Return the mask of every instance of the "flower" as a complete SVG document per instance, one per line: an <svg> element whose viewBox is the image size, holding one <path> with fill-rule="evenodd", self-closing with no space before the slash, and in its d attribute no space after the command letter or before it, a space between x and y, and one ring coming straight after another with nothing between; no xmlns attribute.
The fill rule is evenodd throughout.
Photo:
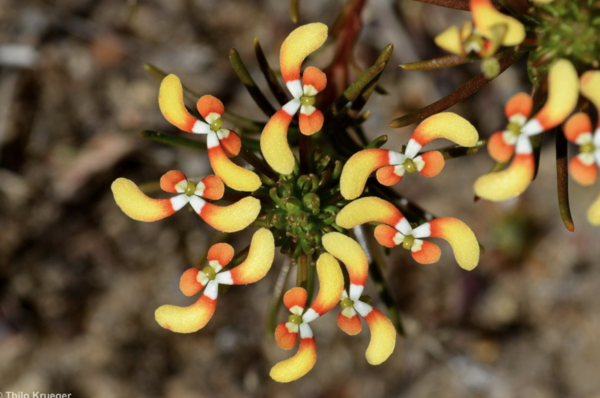
<svg viewBox="0 0 600 398"><path fill-rule="evenodd" d="M181 307L170 305L164 305L158 308L155 313L155 319L163 328L180 333L193 333L204 327L212 317L216 308L219 285L237 285L253 283L263 278L269 270L273 262L275 249L273 235L269 230L264 228L258 230L253 236L248 255L245 261L236 267L226 271L224 269L233 258L234 250L229 244L223 243L214 244L209 250L208 255L209 265L202 270L191 268L184 272L180 281L180 289L186 296L192 296L204 289L199 299L189 307Z"/></svg>
<svg viewBox="0 0 600 398"><path fill-rule="evenodd" d="M545 104L535 116L528 119L533 106L531 97L524 93L517 94L508 101L505 108L505 113L509 119L509 123L504 131L496 132L490 139L488 146L489 153L496 161L503 162L509 160L514 151L514 155L509 167L503 171L487 174L478 178L474 187L475 193L480 197L493 201L501 201L518 196L527 188L534 176L535 166L533 151L529 137L542 133L560 124L566 119L576 106L579 90L579 83L577 73L571 62L565 59L559 59L551 66L548 76L548 98Z"/></svg>
<svg viewBox="0 0 600 398"><path fill-rule="evenodd" d="M338 214L335 223L343 228L351 228L369 222L380 222L386 224L377 226L375 230L375 236L380 244L392 248L401 244L405 249L410 250L413 257L418 263L427 264L437 262L440 256L441 252L438 246L422 239L430 237L444 238L451 245L456 260L460 267L466 270L473 270L479 262L480 249L476 237L470 228L460 220L448 217L434 219L414 228L394 205L382 199L375 197L365 197L356 200L345 206Z"/></svg>
<svg viewBox="0 0 600 398"><path fill-rule="evenodd" d="M299 125L301 133L305 135L312 135L319 131L323 125L324 117L322 112L314 107L315 95L323 90L327 83L325 74L319 69L315 67L307 67L300 80L301 67L303 60L322 45L327 37L327 26L321 23L311 23L297 28L288 36L282 45L280 55L281 72L286 85L294 98L275 113L270 119L262 132L260 142L261 150L267 163L277 172L283 174L289 174L293 171L295 160L287 140L287 132L292 119L296 112L300 109Z"/></svg>
<svg viewBox="0 0 600 398"><path fill-rule="evenodd" d="M434 42L441 48L457 55L466 56L473 52L484 58L492 57L500 46L515 46L521 43L525 37L525 29L523 24L514 18L499 12L489 0L470 0L470 8L474 22L468 21L464 23L462 29L452 26L437 36Z"/></svg>
<svg viewBox="0 0 600 398"><path fill-rule="evenodd" d="M293 381L303 376L311 370L316 362L316 344L312 330L308 324L332 309L339 302L344 286L343 274L336 259L328 253L324 253L317 259L317 272L320 288L318 295L309 309L305 310L307 299L307 293L304 288L296 287L289 290L284 296L284 304L292 314L288 317L288 321L277 326L275 336L278 346L284 349L289 350L295 346L300 334L300 345L296 354L292 357L276 364L270 371L270 377L279 382L288 382Z"/></svg>
<svg viewBox="0 0 600 398"><path fill-rule="evenodd" d="M259 213L261 207L259 199L251 197L246 197L231 205L223 207L210 203L203 199L219 200L223 197L224 187L220 177L210 175L202 179L197 185L187 179L184 173L176 170L172 170L163 175L160 180L161 189L170 193L178 193L178 195L169 199L153 199L145 195L131 179L119 178L114 181L111 187L116 202L123 212L135 220L147 222L157 221L173 214L189 203L197 214L206 222L214 228L224 232L234 232L242 230L255 220Z"/></svg>
<svg viewBox="0 0 600 398"><path fill-rule="evenodd" d="M257 174L252 171L239 166L232 162L229 158L237 155L241 147L241 140L238 134L231 130L222 128L224 107L220 100L210 95L202 96L197 103L197 109L206 122L197 119L188 112L183 101L183 93L181 81L176 75L171 74L164 78L161 84L159 94L159 106L164 116L171 124L188 133L201 134L207 135L207 143L209 160L214 171L223 181L226 185L236 190L250 192L254 191L260 187L261 181Z"/></svg>
<svg viewBox="0 0 600 398"><path fill-rule="evenodd" d="M399 182L403 177L405 172L412 173L416 171L427 177L433 177L441 171L445 164L443 156L439 151L431 151L418 155L419 151L428 143L438 138L445 138L463 146L474 146L478 139L478 134L475 128L465 119L453 113L448 112L434 115L424 120L416 129L411 136L404 153L381 149L369 149L357 152L348 160L342 172L340 185L343 197L349 201L362 195L368 176L377 169L377 179L381 184L390 186Z"/></svg>

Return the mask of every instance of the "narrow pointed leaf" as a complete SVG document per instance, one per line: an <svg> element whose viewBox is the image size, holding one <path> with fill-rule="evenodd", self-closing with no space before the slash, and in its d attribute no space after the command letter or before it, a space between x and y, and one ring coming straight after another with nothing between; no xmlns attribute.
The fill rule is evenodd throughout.
<svg viewBox="0 0 600 398"><path fill-rule="evenodd" d="M207 150L206 143L197 141L190 139L181 137L152 130L145 130L140 133L141 137L150 139L150 140L170 145L186 147L194 149L203 150Z"/></svg>
<svg viewBox="0 0 600 398"><path fill-rule="evenodd" d="M428 60L404 64L400 65L400 67L408 71L418 71L439 69L461 65L467 63L472 62L479 59L472 59L459 55L452 54Z"/></svg>
<svg viewBox="0 0 600 398"><path fill-rule="evenodd" d="M565 226L569 231L573 232L575 228L573 220L571 215L569 203L568 184L568 170L567 147L567 141L565 135L557 131L556 138L556 159L557 181L557 192L560 215Z"/></svg>
<svg viewBox="0 0 600 398"><path fill-rule="evenodd" d="M477 143L471 147L464 147L459 145L443 148L436 150L443 154L444 160L457 158L472 155L478 153L479 150L487 145L487 139L477 140Z"/></svg>
<svg viewBox="0 0 600 398"><path fill-rule="evenodd" d="M290 0L290 17L293 23L298 23L299 17L299 0Z"/></svg>
<svg viewBox="0 0 600 398"><path fill-rule="evenodd" d="M277 279L273 289L273 295L268 310L266 324L266 330L267 336L272 337L274 334L277 323L277 316L283 300L283 294L285 290L285 287L291 266L291 258L286 257L282 265Z"/></svg>
<svg viewBox="0 0 600 398"><path fill-rule="evenodd" d="M254 38L254 44L255 54L261 70L264 76L271 91L281 106L285 105L288 101L288 98L280 84L275 74L269 64L263 51L258 39Z"/></svg>
<svg viewBox="0 0 600 398"><path fill-rule="evenodd" d="M273 115L276 111L272 105L269 102L257 85L242 61L237 50L232 48L229 53L230 62L239 79L240 79L253 99L262 111L269 117Z"/></svg>

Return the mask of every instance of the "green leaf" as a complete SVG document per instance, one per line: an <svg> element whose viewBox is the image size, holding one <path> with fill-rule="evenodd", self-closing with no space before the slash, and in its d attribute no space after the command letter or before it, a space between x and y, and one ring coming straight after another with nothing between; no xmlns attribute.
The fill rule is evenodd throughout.
<svg viewBox="0 0 600 398"><path fill-rule="evenodd" d="M255 54L261 70L264 76L271 91L274 95L278 102L283 106L288 102L288 98L280 84L275 74L272 69L269 65L267 60L261 47L258 39L254 37L254 44Z"/></svg>
<svg viewBox="0 0 600 398"><path fill-rule="evenodd" d="M556 131L556 159L557 181L557 192L560 215L565 226L569 231L573 232L575 228L573 220L571 215L569 202L568 183L568 175L567 142L566 137L560 131Z"/></svg>
<svg viewBox="0 0 600 398"><path fill-rule="evenodd" d="M291 259L287 256L282 265L276 282L273 289L273 294L267 315L266 324L266 332L269 337L273 337L277 324L277 316L283 300L282 300L287 280L291 266Z"/></svg>
<svg viewBox="0 0 600 398"><path fill-rule="evenodd" d="M456 66L475 61L480 59L478 58L472 59L462 56L452 54L450 55L446 55L441 57L428 60L404 64L400 65L401 68L408 71L415 71L432 70Z"/></svg>
<svg viewBox="0 0 600 398"><path fill-rule="evenodd" d="M179 146L186 147L194 149L207 151L206 143L201 142L157 131L153 130L145 130L140 133L141 137L149 139L153 141L175 146Z"/></svg>
<svg viewBox="0 0 600 398"><path fill-rule="evenodd" d="M276 112L275 108L271 105L265 96L256 84L240 57L236 49L232 48L229 53L230 62L239 79L240 79L248 91L252 98L263 112L270 117Z"/></svg>

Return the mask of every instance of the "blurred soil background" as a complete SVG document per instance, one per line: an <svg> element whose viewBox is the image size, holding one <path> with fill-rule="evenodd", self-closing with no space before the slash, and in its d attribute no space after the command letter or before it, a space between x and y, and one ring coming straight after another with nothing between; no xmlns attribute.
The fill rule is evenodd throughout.
<svg viewBox="0 0 600 398"><path fill-rule="evenodd" d="M476 270L467 273L458 267L444 242L441 262L426 266L417 264L401 248L392 251L386 276L403 312L408 338L399 340L393 356L378 368L368 364L363 356L370 337L366 327L359 336L347 337L335 324L337 310L313 323L320 356L314 369L301 380L283 386L268 377L270 366L293 354L278 348L263 326L277 272L285 260L280 255L266 279L254 285L233 288L220 298L215 316L203 330L187 336L161 329L154 320L154 309L165 303L188 305L194 301L178 291L179 276L202 256L216 233L188 210L156 223L140 223L127 218L114 203L109 184L120 175L140 183L155 181L168 170L179 169L193 177L210 173L206 154L145 141L138 133L149 128L176 134L177 130L163 119L157 105L158 81L141 68L146 61L177 75L195 91L220 97L228 110L260 120L266 120L235 76L228 60L229 48L236 47L260 86L266 87L253 54L252 39L258 37L272 66L277 66L280 43L295 26L290 20L287 0L55 0L0 0L0 392L72 393L74 398L145 397L381 397L600 398L600 234L585 221L585 211L598 192L598 184L586 190L571 183L571 202L577 230L571 234L561 224L557 206L553 140L547 139L538 178L520 199L504 203L473 202L472 182L491 168L493 162L483 151L475 156L449 161L440 176L431 180L412 175L399 185L400 192L436 215L458 217L471 226L486 249ZM389 95L374 95L367 107L373 114L365 126L371 137L390 135L388 148L399 149L415 126L393 131L386 126L393 119L441 98L479 72L478 64L425 73L401 71L398 64L444 55L431 41L438 32L467 18L469 14L408 1L368 0L362 16L363 28L354 53L357 64L366 69L385 45L393 42L396 51L381 80ZM504 126L503 104L514 92L530 90L522 61L454 110L469 119L485 137ZM300 23L319 21L332 25L344 1L302 0ZM237 251L245 247L249 234L240 232L231 241ZM326 51L316 64L326 66L332 53Z"/></svg>

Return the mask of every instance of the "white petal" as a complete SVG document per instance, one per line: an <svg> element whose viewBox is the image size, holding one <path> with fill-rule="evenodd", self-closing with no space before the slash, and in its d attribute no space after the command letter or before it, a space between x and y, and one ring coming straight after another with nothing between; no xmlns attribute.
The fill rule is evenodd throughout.
<svg viewBox="0 0 600 398"><path fill-rule="evenodd" d="M219 140L228 138L230 134L230 130L226 129L221 129L217 132L217 136Z"/></svg>
<svg viewBox="0 0 600 398"><path fill-rule="evenodd" d="M425 238L430 236L431 232L430 223L427 222L419 226L413 230L413 236L416 238Z"/></svg>
<svg viewBox="0 0 600 398"><path fill-rule="evenodd" d="M292 322L286 322L285 325L288 330L289 333L298 333L299 329L298 325Z"/></svg>
<svg viewBox="0 0 600 398"><path fill-rule="evenodd" d="M510 145L515 145L517 141L517 136L513 132L508 130L504 130L502 133L502 137L505 144Z"/></svg>
<svg viewBox="0 0 600 398"><path fill-rule="evenodd" d="M189 202L197 214L201 214L200 213L206 202L202 199L199 197L194 195L194 196L189 197Z"/></svg>
<svg viewBox="0 0 600 398"><path fill-rule="evenodd" d="M203 294L210 298L214 300L218 297L218 284L216 281L212 280L206 286L203 292Z"/></svg>
<svg viewBox="0 0 600 398"><path fill-rule="evenodd" d="M405 169L404 165L401 164L394 167L394 174L395 174L401 177L405 174Z"/></svg>
<svg viewBox="0 0 600 398"><path fill-rule="evenodd" d="M587 143L592 143L593 141L593 137L591 132L585 132L587 133L582 133L578 135L576 140L575 141L576 144L579 145L583 145Z"/></svg>
<svg viewBox="0 0 600 398"><path fill-rule="evenodd" d="M421 149L423 147L413 139L411 138L408 143L405 151L405 155L406 157L411 159L415 157Z"/></svg>
<svg viewBox="0 0 600 398"><path fill-rule="evenodd" d="M231 285L235 284L234 283L230 271L225 271L227 272L223 272L216 275L215 281L220 284Z"/></svg>
<svg viewBox="0 0 600 398"><path fill-rule="evenodd" d="M218 272L223 268L222 266L219 262L218 260L212 260L210 261L209 262L209 266L210 266L216 271L214 272Z"/></svg>
<svg viewBox="0 0 600 398"><path fill-rule="evenodd" d="M396 224L395 228L404 235L411 235L412 233L412 228L410 224L406 218L402 216L402 219Z"/></svg>
<svg viewBox="0 0 600 398"><path fill-rule="evenodd" d="M170 198L171 204L172 205L174 210L177 211L184 207L189 201L190 196L189 198L186 194L183 194Z"/></svg>
<svg viewBox="0 0 600 398"><path fill-rule="evenodd" d="M342 310L342 315L343 315L348 318L352 318L355 314L356 316L356 312L353 307L349 307Z"/></svg>
<svg viewBox="0 0 600 398"><path fill-rule="evenodd" d="M220 145L219 142L219 138L215 132L212 131L208 133L208 137L206 137L206 146L208 149L212 148L217 147Z"/></svg>
<svg viewBox="0 0 600 398"><path fill-rule="evenodd" d="M221 115L215 112L210 112L205 119L206 121L209 125L211 124L218 119L221 118Z"/></svg>
<svg viewBox="0 0 600 398"><path fill-rule="evenodd" d="M205 184L201 181L196 185L195 195L202 197L206 188Z"/></svg>
<svg viewBox="0 0 600 398"><path fill-rule="evenodd" d="M300 101L297 99L292 99L282 107L287 114L293 116L297 112L301 105Z"/></svg>
<svg viewBox="0 0 600 398"><path fill-rule="evenodd" d="M522 114L518 113L516 114L515 114L508 119L509 121L510 122L520 124L518 125L522 126L526 123L527 119L527 117Z"/></svg>
<svg viewBox="0 0 600 398"><path fill-rule="evenodd" d="M406 158L407 157L403 154L395 151L390 150L388 154L389 162L390 165L401 165L405 162Z"/></svg>
<svg viewBox="0 0 600 398"><path fill-rule="evenodd" d="M286 83L287 88L295 99L299 99L303 94L303 91L301 82L298 78L297 80L290 81Z"/></svg>
<svg viewBox="0 0 600 398"><path fill-rule="evenodd" d="M313 333L311 328L310 327L307 323L303 323L299 326L300 330L300 337L303 338L311 338L313 337Z"/></svg>
<svg viewBox="0 0 600 398"><path fill-rule="evenodd" d="M353 301L355 301L359 299L364 289L364 285L360 285L350 284L350 293L349 298Z"/></svg>
<svg viewBox="0 0 600 398"><path fill-rule="evenodd" d="M207 276L203 271L199 271L196 278L197 282L198 282L203 286L204 286L209 282L209 278Z"/></svg>
<svg viewBox="0 0 600 398"><path fill-rule="evenodd" d="M521 132L526 135L529 136L535 135L540 133L544 131L544 127L540 124L538 120L534 118L530 120L522 127Z"/></svg>
<svg viewBox="0 0 600 398"><path fill-rule="evenodd" d="M577 156L581 162L582 163L587 166L594 164L595 160L595 154L593 153L579 153Z"/></svg>
<svg viewBox="0 0 600 398"><path fill-rule="evenodd" d="M314 309L310 308L306 311L302 317L303 321L307 323L312 321L316 319L320 316Z"/></svg>
<svg viewBox="0 0 600 398"><path fill-rule="evenodd" d="M310 105L302 105L301 108L301 114L304 114L308 116L312 115L312 114L316 109L314 106Z"/></svg>
<svg viewBox="0 0 600 398"><path fill-rule="evenodd" d="M303 88L304 95L309 96L314 96L319 93L313 85L304 85Z"/></svg>
<svg viewBox="0 0 600 398"><path fill-rule="evenodd" d="M423 160L422 156L418 156L414 158L413 161L416 167L419 172L423 169L425 165L425 161Z"/></svg>
<svg viewBox="0 0 600 398"><path fill-rule="evenodd" d="M297 315L302 315L302 313L304 310L304 308L297 305L296 305L289 309L292 314Z"/></svg>
<svg viewBox="0 0 600 398"><path fill-rule="evenodd" d="M367 316L373 309L371 306L361 301L357 301L354 303L354 307L356 310L363 318Z"/></svg>
<svg viewBox="0 0 600 398"><path fill-rule="evenodd" d="M412 252L416 252L420 251L424 242L423 240L419 239L414 239L411 249Z"/></svg>
<svg viewBox="0 0 600 398"><path fill-rule="evenodd" d="M196 134L207 134L211 131L210 129L210 125L202 121L198 120L198 122L197 120L192 128L192 132Z"/></svg>
<svg viewBox="0 0 600 398"><path fill-rule="evenodd" d="M175 186L175 190L179 193L183 193L186 191L187 187L187 183L188 181L184 179L176 184Z"/></svg>
<svg viewBox="0 0 600 398"><path fill-rule="evenodd" d="M528 136L523 134L518 137L516 146L515 153L520 154L531 154L532 152L532 148L530 140Z"/></svg>
<svg viewBox="0 0 600 398"><path fill-rule="evenodd" d="M394 236L393 240L394 242L397 246L403 243L405 236L399 232Z"/></svg>

